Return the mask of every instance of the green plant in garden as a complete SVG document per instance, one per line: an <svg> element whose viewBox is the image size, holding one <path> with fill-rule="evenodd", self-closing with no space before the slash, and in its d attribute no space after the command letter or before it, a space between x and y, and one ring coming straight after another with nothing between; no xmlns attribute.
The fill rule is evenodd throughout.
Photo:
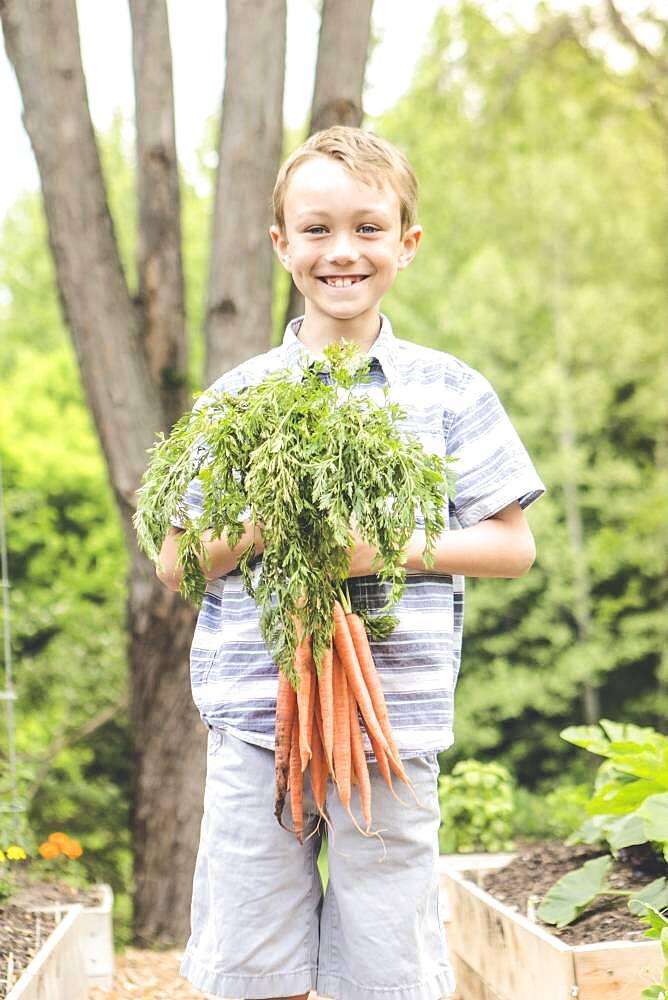
<svg viewBox="0 0 668 1000"><path fill-rule="evenodd" d="M596 775L593 795L585 805L590 817L567 839L566 844L582 842L607 844L614 857L624 848L646 844L657 862L668 859L668 738L651 728L600 720L599 726L569 727L561 733L563 739L605 758ZM668 884L665 878L658 878L638 892L612 889L607 880L613 858L605 855L590 861L559 879L549 890L538 909L538 916L544 921L561 927L572 922L601 895L627 895L631 912L641 913L641 905L648 904L660 909L668 906Z"/></svg>
<svg viewBox="0 0 668 1000"><path fill-rule="evenodd" d="M668 883L665 877L659 877L638 891L615 889L608 883L608 877L612 863L612 857L605 855L586 862L579 868L568 873L560 879L548 890L537 911L539 918L545 922L561 928L573 922L600 896L607 895L628 897L629 912L639 914L639 906L648 904L661 908L668 906Z"/></svg>
<svg viewBox="0 0 668 1000"><path fill-rule="evenodd" d="M663 971L661 984L653 984L641 992L641 996L649 1000L668 1000L668 911L662 912L654 906L647 904L641 904L639 915L642 922L648 925L644 937L658 939L661 944L665 963Z"/></svg>
<svg viewBox="0 0 668 1000"><path fill-rule="evenodd" d="M501 765L494 763L485 763L475 760L465 760L457 763L450 774L439 776L439 797L442 823L439 832L439 844L441 853L512 850L513 785L509 771Z"/></svg>
<svg viewBox="0 0 668 1000"><path fill-rule="evenodd" d="M208 529L215 538L225 531L232 546L241 539L244 518L262 525L264 548L257 578L253 572L254 545L248 546L239 563L246 589L260 608L260 628L278 666L296 683L293 662L297 639L297 618L312 641L317 664L333 636L332 608L348 575L352 520L359 535L379 552L378 577L390 586L384 612L399 600L405 583L404 549L413 532L418 509L424 518L426 565L431 563L435 539L444 528L444 502L449 479L445 460L425 452L418 438L401 430L405 414L396 404L378 405L365 394L355 394L352 389L368 379L369 361L354 344L341 343L325 348L327 361L305 362L300 374L287 369L272 374L237 395L206 393L193 410L178 421L169 438L158 439L139 492L135 521L140 547L157 563L160 546L174 516L185 525L177 556L183 569L182 593L198 603L206 585L199 561L205 556L201 534ZM191 521L183 499L187 485L198 476L204 501L201 516ZM390 615L365 620L371 634L384 635L396 623ZM329 370L331 384L322 377Z"/></svg>
<svg viewBox="0 0 668 1000"><path fill-rule="evenodd" d="M649 843L668 860L668 737L651 728L602 720L598 726L567 727L561 734L562 738L607 759L600 765L596 776L593 797L585 804L588 817L566 842L606 842L613 854L626 847Z"/></svg>
<svg viewBox="0 0 668 1000"><path fill-rule="evenodd" d="M11 896L14 890L13 873L13 869L15 865L25 861L27 857L25 849L21 846L16 844L9 844L5 849L0 848L0 901Z"/></svg>

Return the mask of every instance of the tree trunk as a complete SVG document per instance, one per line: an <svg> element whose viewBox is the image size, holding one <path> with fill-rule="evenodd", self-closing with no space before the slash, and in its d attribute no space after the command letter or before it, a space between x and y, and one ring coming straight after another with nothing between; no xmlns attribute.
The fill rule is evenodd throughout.
<svg viewBox="0 0 668 1000"><path fill-rule="evenodd" d="M135 897L134 912L134 937L137 944L154 947L183 946L189 933L192 879L202 816L206 733L194 706L188 681L189 650L196 615L180 596L161 587L149 562L135 550L129 589L130 660L133 677L132 723L135 740L135 763L133 808Z"/></svg>
<svg viewBox="0 0 668 1000"><path fill-rule="evenodd" d="M314 87L309 128L309 135L337 124L360 127L363 119L362 96L370 33L373 0L324 0L322 12ZM304 309L303 297L292 282L285 322L301 314Z"/></svg>
<svg viewBox="0 0 668 1000"><path fill-rule="evenodd" d="M74 0L6 0L0 5L6 48L16 72L24 105L24 120L37 160L59 293L121 515L132 563L129 597L130 658L137 764L135 772L134 814L137 935L146 943L182 944L187 933L192 872L201 810L204 728L198 722L189 693L187 649L192 632L193 614L177 596L162 590L148 562L137 554L131 521L137 487L146 464L146 451L159 429L167 429L159 392L153 381L142 332L142 316L132 302L124 278L104 188L83 75Z"/></svg>
<svg viewBox="0 0 668 1000"><path fill-rule="evenodd" d="M224 371L269 348L271 341L271 322L273 255L268 230L271 223L271 195L282 152L282 113L285 58L286 0L227 0L226 67L219 152L219 167L215 201L206 327L207 353L206 382L211 382Z"/></svg>
<svg viewBox="0 0 668 1000"><path fill-rule="evenodd" d="M133 544L128 603L130 639L130 665L133 682L131 715L135 737L135 773L133 806L135 903L134 934L136 942L157 945L181 944L188 937L192 880L202 809L205 733L193 704L188 683L189 650L195 615L186 603L160 586L150 565ZM131 0L137 143L138 247L139 302L142 308L144 346L154 383L159 391L166 430L188 408L184 287L181 248L181 209L175 133L171 49L165 0ZM166 822L165 808L170 811L170 822ZM156 809L157 800L166 804Z"/></svg>
<svg viewBox="0 0 668 1000"><path fill-rule="evenodd" d="M158 387L168 429L188 406L187 389L187 342L185 330L184 286L181 253L180 195L175 134L171 52L166 4L153 0L130 0L130 10L132 22L137 142L138 252L139 297L144 319L144 343L154 384Z"/></svg>

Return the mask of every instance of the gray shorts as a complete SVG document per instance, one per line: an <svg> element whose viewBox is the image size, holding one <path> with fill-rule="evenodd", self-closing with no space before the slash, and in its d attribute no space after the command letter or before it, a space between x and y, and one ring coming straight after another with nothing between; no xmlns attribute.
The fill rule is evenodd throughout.
<svg viewBox="0 0 668 1000"><path fill-rule="evenodd" d="M291 996L312 990L336 1000L438 1000L454 991L454 980L438 906L438 808L436 756L403 761L421 802L418 806L403 787L404 807L390 795L374 763L370 767L374 829L381 829L386 851L377 837L364 837L354 827L330 782L326 810L335 831L328 844L329 880L324 896L316 863L324 826L302 846L294 835L282 829L273 815L274 752L240 740L230 734L213 729L209 734L204 813L194 879L191 914L192 930L180 971L199 990L224 998L259 998ZM318 817L306 774L304 794L305 835L316 827ZM353 788L353 812L358 816L356 792ZM288 800L284 818L290 826Z"/></svg>

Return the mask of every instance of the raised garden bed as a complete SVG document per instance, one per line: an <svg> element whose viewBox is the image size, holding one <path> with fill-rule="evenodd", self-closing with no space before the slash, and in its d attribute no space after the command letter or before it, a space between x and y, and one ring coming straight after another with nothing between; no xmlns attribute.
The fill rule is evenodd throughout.
<svg viewBox="0 0 668 1000"><path fill-rule="evenodd" d="M510 861L508 856L454 864L446 858L442 859L442 884L448 900L447 938L461 995L469 1000L635 1000L652 981L659 981L664 963L659 942L644 939L638 919L625 915L626 900L605 901L576 924L558 931L535 920L534 911L543 894L561 875L577 867L594 854L590 848L567 848L557 843L529 846ZM617 865L614 877L616 886L637 888L657 875L635 873L632 866Z"/></svg>
<svg viewBox="0 0 668 1000"><path fill-rule="evenodd" d="M89 985L111 985L114 963L112 925L113 895L109 886L101 885L81 893L65 883L38 883L25 881L8 904L0 906L0 1000L85 1000Z"/></svg>

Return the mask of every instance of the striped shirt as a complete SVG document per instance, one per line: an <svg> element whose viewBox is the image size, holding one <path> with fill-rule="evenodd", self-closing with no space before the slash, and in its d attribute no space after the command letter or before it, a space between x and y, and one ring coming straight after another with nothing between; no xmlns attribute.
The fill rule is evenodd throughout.
<svg viewBox="0 0 668 1000"><path fill-rule="evenodd" d="M466 528L498 512L515 500L524 508L544 493L544 486L494 390L483 376L451 355L396 338L387 319L383 316L380 334L371 349L370 381L355 388L382 403L386 384L390 401L399 404L405 413L404 429L416 434L428 452L455 457L456 494L448 506L446 521L449 530ZM461 658L464 588L463 577L427 572L408 572L404 595L394 610L400 622L388 639L371 645L387 704L391 724L402 758L442 750L453 743L453 699ZM191 653L191 682L194 701L204 722L264 747L273 748L277 671L259 630L259 612L253 599L246 594L238 569L208 584L195 629ZM245 362L216 381L208 390L236 393L280 369L300 370L313 359L296 335L299 321L293 321L287 328L281 346ZM389 587L370 576L348 580L353 607L381 610ZM197 478L185 495L190 517L201 513L201 492ZM367 756L373 756L365 734Z"/></svg>

